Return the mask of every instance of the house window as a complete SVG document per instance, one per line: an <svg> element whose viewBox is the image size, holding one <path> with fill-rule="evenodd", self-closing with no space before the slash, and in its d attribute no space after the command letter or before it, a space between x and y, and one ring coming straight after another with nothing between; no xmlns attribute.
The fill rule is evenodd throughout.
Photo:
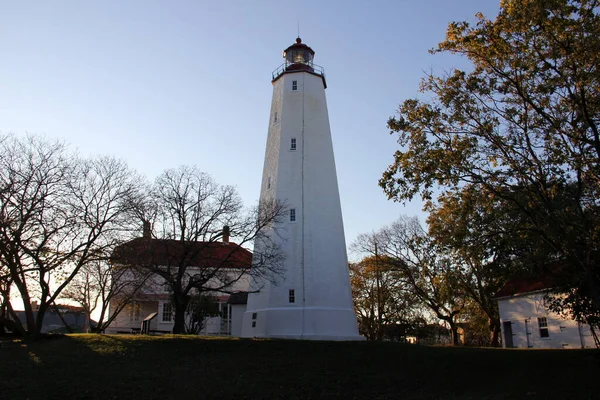
<svg viewBox="0 0 600 400"><path fill-rule="evenodd" d="M289 292L289 303L295 303L295 291L294 289L290 289Z"/></svg>
<svg viewBox="0 0 600 400"><path fill-rule="evenodd" d="M297 89L297 81L295 80L293 81L292 82L292 90L296 91Z"/></svg>
<svg viewBox="0 0 600 400"><path fill-rule="evenodd" d="M297 143L296 138L291 138L290 143L290 150L296 150L297 148Z"/></svg>
<svg viewBox="0 0 600 400"><path fill-rule="evenodd" d="M538 317L538 323L540 335L541 338L548 338L549 336L549 331L547 323L547 318L545 317Z"/></svg>
<svg viewBox="0 0 600 400"><path fill-rule="evenodd" d="M290 208L290 215L289 213L290 221L291 222L295 222L296 220L296 210L292 208L291 210Z"/></svg>
<svg viewBox="0 0 600 400"><path fill-rule="evenodd" d="M162 316L162 322L171 322L172 320L172 316L173 312L171 303L165 302L167 303L163 303L162 309L162 313L161 318Z"/></svg>
<svg viewBox="0 0 600 400"><path fill-rule="evenodd" d="M139 321L141 316L141 304L138 302L134 302L128 305L128 311L129 321L131 322L135 321Z"/></svg>
<svg viewBox="0 0 600 400"><path fill-rule="evenodd" d="M252 316L252 328L255 328L256 327L257 313L253 313Z"/></svg>

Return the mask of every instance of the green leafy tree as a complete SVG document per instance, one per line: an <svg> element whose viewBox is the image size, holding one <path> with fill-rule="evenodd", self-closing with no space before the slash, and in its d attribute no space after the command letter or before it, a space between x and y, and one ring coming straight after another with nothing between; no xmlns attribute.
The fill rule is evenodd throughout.
<svg viewBox="0 0 600 400"><path fill-rule="evenodd" d="M218 302L214 296L200 293L197 293L190 296L190 300L187 306L185 324L185 329L187 334L192 334L196 335L200 333L205 326L208 319L220 315Z"/></svg>
<svg viewBox="0 0 600 400"><path fill-rule="evenodd" d="M532 237L542 241L549 254L565 261L554 288L559 295L555 308L566 310L576 319L597 325L600 316L599 223L600 134L598 124L600 120L599 62L600 54L600 19L597 1L579 0L512 0L501 2L501 10L495 21L480 16L475 27L465 23L450 23L446 39L433 52L448 52L465 57L473 64L470 71L453 70L444 76L427 75L423 80L421 90L427 94L427 100L407 99L400 107L398 115L387 122L392 132L397 134L401 148L394 154L394 161L383 175L380 184L390 199L401 201L410 199L419 194L425 199L431 200L435 190L442 194L459 191L467 184L475 184L512 207L526 223Z"/></svg>
<svg viewBox="0 0 600 400"><path fill-rule="evenodd" d="M383 340L392 327L399 324L405 326L413 319L416 312L416 302L410 291L405 286L400 274L395 271L393 262L384 256L375 255L366 257L359 262L350 264L350 279L355 308L358 318L360 333L370 340Z"/></svg>
<svg viewBox="0 0 600 400"><path fill-rule="evenodd" d="M499 346L500 334L500 322L497 304L494 297L515 269L515 259L522 259L524 254L530 253L531 249L522 247L527 241L522 238L530 234L517 216L507 207L505 202L498 200L496 196L486 192L484 188L472 185L468 185L456 192L450 192L440 197L439 201L435 206L430 204L429 208L430 214L428 218L429 234L449 257L458 288L468 301L477 305L469 308L478 311L470 313L477 316L480 311L488 317L488 341L485 345Z"/></svg>

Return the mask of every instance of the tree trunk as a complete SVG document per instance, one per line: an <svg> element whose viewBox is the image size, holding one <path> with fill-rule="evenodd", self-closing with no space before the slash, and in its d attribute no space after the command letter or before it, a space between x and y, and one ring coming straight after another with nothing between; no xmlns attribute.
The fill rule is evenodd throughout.
<svg viewBox="0 0 600 400"><path fill-rule="evenodd" d="M30 337L34 337L36 329L36 319L33 312L31 305L31 299L28 291L25 284L18 278L13 280L13 282L17 288L22 299L24 308L25 320L27 328L27 332L26 335ZM11 315L15 321L15 322L19 323L23 322L12 312Z"/></svg>
<svg viewBox="0 0 600 400"><path fill-rule="evenodd" d="M68 324L64 317L61 313L58 307L54 302L53 305L53 306L59 318L63 324L68 333L73 333L73 331L71 327Z"/></svg>
<svg viewBox="0 0 600 400"><path fill-rule="evenodd" d="M451 333L451 343L453 346L457 346L459 345L459 341L458 328L456 324L452 321L447 321L450 327Z"/></svg>
<svg viewBox="0 0 600 400"><path fill-rule="evenodd" d="M501 329L500 325L498 321L491 321L490 326L492 335L491 333L490 345L493 347L500 347L500 335Z"/></svg>
<svg viewBox="0 0 600 400"><path fill-rule="evenodd" d="M174 294L173 297L174 319L173 334L185 334L185 312L188 305L188 301L187 296L181 294L177 295Z"/></svg>
<svg viewBox="0 0 600 400"><path fill-rule="evenodd" d="M25 337L27 333L23 327L20 320L19 321L18 316L13 309L11 303L7 303L6 305L8 313L12 318L12 320L6 319L4 321L5 326L14 333L19 335Z"/></svg>
<svg viewBox="0 0 600 400"><path fill-rule="evenodd" d="M41 332L43 327L43 320L46 312L48 308L48 304L46 304L40 301L40 304L36 315L34 328L33 332L28 329L28 336L36 340L40 339L42 334Z"/></svg>
<svg viewBox="0 0 600 400"><path fill-rule="evenodd" d="M380 313L377 317L376 326L376 340L379 341L383 341L384 333L384 325L382 321L382 319Z"/></svg>
<svg viewBox="0 0 600 400"><path fill-rule="evenodd" d="M0 306L0 336L5 336L5 325L4 321L6 318L7 314L7 310L6 303L5 304L4 300Z"/></svg>

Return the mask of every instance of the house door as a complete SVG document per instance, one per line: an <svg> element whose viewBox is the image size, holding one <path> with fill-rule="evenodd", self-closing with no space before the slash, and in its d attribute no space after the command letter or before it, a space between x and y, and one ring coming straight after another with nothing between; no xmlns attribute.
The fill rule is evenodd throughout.
<svg viewBox="0 0 600 400"><path fill-rule="evenodd" d="M221 315L220 334L227 335L231 335L231 305L227 303L220 303L221 309Z"/></svg>
<svg viewBox="0 0 600 400"><path fill-rule="evenodd" d="M526 318L525 323L526 334L527 346L528 348L532 348L533 347L531 334L530 320Z"/></svg>
<svg viewBox="0 0 600 400"><path fill-rule="evenodd" d="M512 323L509 321L504 321L503 324L503 328L504 338L505 348L512 348L514 347L513 342Z"/></svg>

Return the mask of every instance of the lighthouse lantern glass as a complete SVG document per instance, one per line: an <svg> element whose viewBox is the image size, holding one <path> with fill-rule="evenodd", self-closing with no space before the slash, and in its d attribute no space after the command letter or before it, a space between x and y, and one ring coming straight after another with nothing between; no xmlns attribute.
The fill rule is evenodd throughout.
<svg viewBox="0 0 600 400"><path fill-rule="evenodd" d="M303 49L292 50L287 52L285 56L288 64L296 64L298 63L312 65L312 55L309 50Z"/></svg>

